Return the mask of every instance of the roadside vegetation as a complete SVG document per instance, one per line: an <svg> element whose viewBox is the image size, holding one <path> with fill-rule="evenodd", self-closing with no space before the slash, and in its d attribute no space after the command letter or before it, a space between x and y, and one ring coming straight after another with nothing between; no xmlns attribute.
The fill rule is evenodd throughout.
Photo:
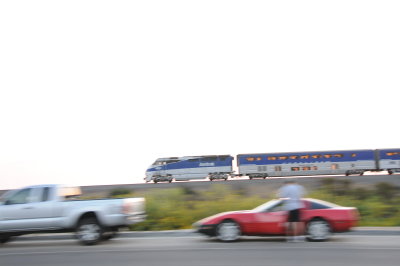
<svg viewBox="0 0 400 266"><path fill-rule="evenodd" d="M369 188L356 186L348 180L337 180L333 179L323 179L321 189L311 192L310 197L316 198L332 202L339 205L357 207L360 213L361 219L359 225L362 226L400 226L400 189L390 183L380 182Z"/></svg>
<svg viewBox="0 0 400 266"><path fill-rule="evenodd" d="M246 190L246 187L234 189L221 184L217 184L207 191L199 191L186 187L167 189L157 189L140 193L122 189L111 191L109 196L116 197L135 197L140 196L146 198L146 205L147 217L146 221L135 225L132 225L130 229L139 231L152 230L163 230L186 229L191 228L193 223L201 219L224 211L241 210L247 210L251 209L271 199L259 195L255 195ZM362 187L357 187L348 180L338 180L329 178L321 180L320 188L310 192L307 196L310 197L328 201L339 205L357 207L360 213L360 226L400 226L400 189L388 183L378 183L373 187L366 188Z"/></svg>

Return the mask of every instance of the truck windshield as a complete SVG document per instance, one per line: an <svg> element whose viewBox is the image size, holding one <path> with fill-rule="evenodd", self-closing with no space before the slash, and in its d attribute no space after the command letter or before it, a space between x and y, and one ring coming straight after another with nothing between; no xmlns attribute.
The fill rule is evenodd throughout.
<svg viewBox="0 0 400 266"><path fill-rule="evenodd" d="M14 193L16 192L12 190L10 190L6 192L0 196L0 204L4 204L5 202L9 197L10 196Z"/></svg>

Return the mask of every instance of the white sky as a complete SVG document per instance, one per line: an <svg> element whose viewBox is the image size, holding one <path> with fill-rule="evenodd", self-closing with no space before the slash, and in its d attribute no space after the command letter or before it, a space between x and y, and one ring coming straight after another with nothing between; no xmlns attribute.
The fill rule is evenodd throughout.
<svg viewBox="0 0 400 266"><path fill-rule="evenodd" d="M233 1L204 0L160 1L84 1L28 1L2 0L0 6L0 189L43 183L66 183L80 185L142 183L146 168L158 157L213 154L226 154L345 149L399 148L400 52L400 1L339 1Z"/></svg>

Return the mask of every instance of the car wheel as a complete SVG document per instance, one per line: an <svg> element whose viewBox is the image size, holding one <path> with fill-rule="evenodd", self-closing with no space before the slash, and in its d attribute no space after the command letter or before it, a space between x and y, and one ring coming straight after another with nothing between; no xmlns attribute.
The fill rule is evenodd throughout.
<svg viewBox="0 0 400 266"><path fill-rule="evenodd" d="M76 229L76 236L79 241L84 245L93 245L98 243L102 238L103 229L99 223L96 218L87 218L80 221L79 224Z"/></svg>
<svg viewBox="0 0 400 266"><path fill-rule="evenodd" d="M307 225L307 240L312 241L325 241L330 238L331 234L331 228L328 222L322 219L315 219L310 221Z"/></svg>
<svg viewBox="0 0 400 266"><path fill-rule="evenodd" d="M231 220L226 220L228 221L224 221L217 226L216 233L216 237L221 241L226 242L230 242L235 241L239 239L241 235L241 231L240 226L236 222Z"/></svg>

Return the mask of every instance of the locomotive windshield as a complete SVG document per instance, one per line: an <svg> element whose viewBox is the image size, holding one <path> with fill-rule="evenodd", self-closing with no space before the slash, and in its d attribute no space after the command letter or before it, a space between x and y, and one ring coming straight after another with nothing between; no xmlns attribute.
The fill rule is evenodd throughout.
<svg viewBox="0 0 400 266"><path fill-rule="evenodd" d="M167 164L179 162L181 160L174 158L169 159L163 158L162 159L158 159L151 165L156 166L165 165Z"/></svg>

